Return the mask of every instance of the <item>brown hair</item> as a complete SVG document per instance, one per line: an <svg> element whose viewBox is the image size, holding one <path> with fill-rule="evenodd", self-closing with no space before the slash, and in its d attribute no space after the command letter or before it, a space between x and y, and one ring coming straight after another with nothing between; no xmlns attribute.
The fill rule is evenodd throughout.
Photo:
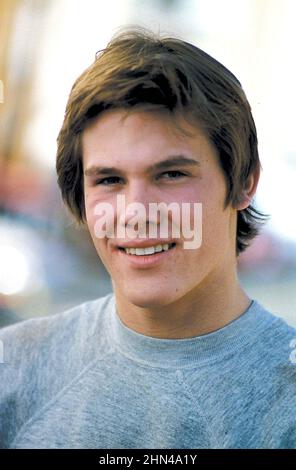
<svg viewBox="0 0 296 470"><path fill-rule="evenodd" d="M256 129L249 104L240 83L234 75L219 62L197 47L180 39L158 36L143 28L134 28L119 33L112 38L106 48L96 54L96 60L74 83L68 100L64 121L58 137L57 161L56 166L59 184L64 202L79 222L85 222L81 135L84 129L101 113L108 109L145 110L166 110L173 117L181 116L191 123L199 123L217 149L227 186L227 195L224 206L238 202L249 177L260 165L258 153ZM267 217L252 205L242 210L238 210L236 248L237 255L246 249L250 242L259 232L259 223L263 223Z"/></svg>

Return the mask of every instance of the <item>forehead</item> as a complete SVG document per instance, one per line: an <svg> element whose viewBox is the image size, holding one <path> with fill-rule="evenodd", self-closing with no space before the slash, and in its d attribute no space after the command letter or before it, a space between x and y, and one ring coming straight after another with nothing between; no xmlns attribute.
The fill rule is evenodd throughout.
<svg viewBox="0 0 296 470"><path fill-rule="evenodd" d="M176 116L165 110L148 110L134 109L128 110L119 108L105 111L89 123L83 133L83 140L85 140L85 136L95 132L105 134L106 131L116 129L118 133L119 129L123 132L131 131L132 127L135 130L146 130L153 128L167 134L173 135L177 138L181 138L187 136L194 135L201 130L198 125L194 126L189 124L189 119L187 120L180 115Z"/></svg>
<svg viewBox="0 0 296 470"><path fill-rule="evenodd" d="M192 125L183 118L176 118L167 112L135 111L127 113L124 109L106 111L96 119L82 132L82 151L84 164L93 165L99 163L106 163L112 161L117 164L132 161L136 164L154 163L170 154L190 156L197 154L197 157L215 151L201 129L198 125Z"/></svg>

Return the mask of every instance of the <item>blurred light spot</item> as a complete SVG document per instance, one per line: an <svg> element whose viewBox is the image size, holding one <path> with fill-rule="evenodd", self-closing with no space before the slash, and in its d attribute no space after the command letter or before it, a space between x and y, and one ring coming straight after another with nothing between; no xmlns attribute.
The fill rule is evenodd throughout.
<svg viewBox="0 0 296 470"><path fill-rule="evenodd" d="M29 265L27 260L23 253L18 249L10 245L4 245L0 247L1 270L0 271L0 293L7 295L11 295L16 294L20 292L25 289L29 276Z"/></svg>

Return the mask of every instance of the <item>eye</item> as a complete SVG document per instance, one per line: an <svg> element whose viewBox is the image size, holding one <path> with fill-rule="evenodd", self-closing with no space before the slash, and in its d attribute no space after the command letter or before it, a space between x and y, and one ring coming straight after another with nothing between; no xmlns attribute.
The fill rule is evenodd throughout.
<svg viewBox="0 0 296 470"><path fill-rule="evenodd" d="M162 178L165 175L171 175L164 179L177 179L181 177L186 176L186 174L177 170L173 170L165 172L160 175Z"/></svg>
<svg viewBox="0 0 296 470"><path fill-rule="evenodd" d="M120 178L116 176L110 176L105 178L96 180L94 184L97 185L107 185L107 186L111 185L118 184L118 180L120 180Z"/></svg>

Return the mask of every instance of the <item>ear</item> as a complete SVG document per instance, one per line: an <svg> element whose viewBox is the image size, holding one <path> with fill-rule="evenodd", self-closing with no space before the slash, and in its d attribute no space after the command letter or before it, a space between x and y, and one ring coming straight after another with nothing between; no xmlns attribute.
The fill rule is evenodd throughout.
<svg viewBox="0 0 296 470"><path fill-rule="evenodd" d="M244 188L241 193L240 199L235 205L235 209L240 210L242 210L248 207L251 203L252 199L256 192L260 176L260 164L258 163L255 169L251 175L249 177Z"/></svg>

